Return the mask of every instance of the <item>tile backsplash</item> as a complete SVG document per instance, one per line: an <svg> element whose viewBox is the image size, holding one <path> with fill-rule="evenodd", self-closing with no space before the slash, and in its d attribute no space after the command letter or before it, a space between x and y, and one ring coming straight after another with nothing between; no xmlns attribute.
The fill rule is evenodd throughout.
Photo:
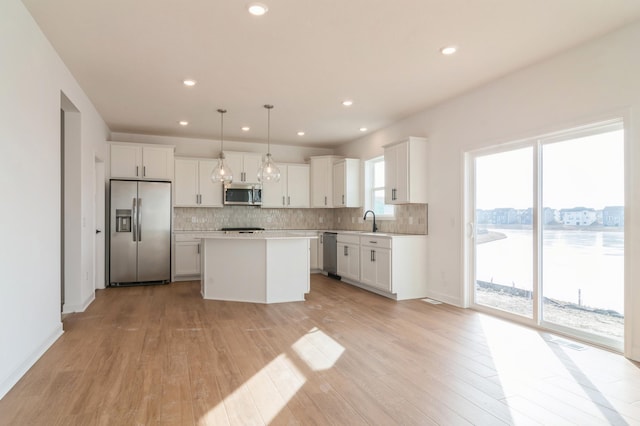
<svg viewBox="0 0 640 426"><path fill-rule="evenodd" d="M325 230L329 229L365 231L371 229L371 220L362 221L363 208L311 209L273 209L250 206L226 206L222 208L174 208L174 231L212 231L227 227L262 227L266 229L310 229ZM378 230L384 232L406 234L427 234L428 228L428 209L426 204L396 205L396 220L377 220Z"/></svg>

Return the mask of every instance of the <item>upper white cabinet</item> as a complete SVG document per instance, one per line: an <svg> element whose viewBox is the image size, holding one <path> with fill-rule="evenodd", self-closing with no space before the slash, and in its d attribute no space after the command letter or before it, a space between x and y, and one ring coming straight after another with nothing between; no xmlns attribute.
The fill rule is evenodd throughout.
<svg viewBox="0 0 640 426"><path fill-rule="evenodd" d="M174 205L178 207L223 207L222 193L223 189L221 182L211 182L210 175L218 160L210 159L176 158L175 163L174 198Z"/></svg>
<svg viewBox="0 0 640 426"><path fill-rule="evenodd" d="M333 166L333 207L361 207L360 174L360 159L342 159L336 161Z"/></svg>
<svg viewBox="0 0 640 426"><path fill-rule="evenodd" d="M309 165L303 164L277 164L281 172L281 179L277 182L264 182L262 192L262 207L265 208L309 208Z"/></svg>
<svg viewBox="0 0 640 426"><path fill-rule="evenodd" d="M384 146L385 176L385 204L427 203L427 143L425 138L410 137L406 140Z"/></svg>
<svg viewBox="0 0 640 426"><path fill-rule="evenodd" d="M238 182L257 183L258 181L257 174L262 162L262 154L257 153L235 152L231 152L225 151L224 153L228 164L233 174L233 182Z"/></svg>
<svg viewBox="0 0 640 426"><path fill-rule="evenodd" d="M170 146L126 143L110 143L110 178L138 179L159 180L173 180L174 176L174 147Z"/></svg>
<svg viewBox="0 0 640 426"><path fill-rule="evenodd" d="M316 156L310 158L310 172L311 176L310 181L311 203L311 207L317 208L322 207L334 207L333 202L333 168L334 162L341 158L334 156Z"/></svg>

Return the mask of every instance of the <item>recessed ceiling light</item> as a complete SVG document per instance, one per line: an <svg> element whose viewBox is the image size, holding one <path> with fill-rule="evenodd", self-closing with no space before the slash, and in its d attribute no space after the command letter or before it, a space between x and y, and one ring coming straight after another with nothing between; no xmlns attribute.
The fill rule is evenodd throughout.
<svg viewBox="0 0 640 426"><path fill-rule="evenodd" d="M451 55L457 52L457 47L455 46L448 46L441 49L441 53L444 55Z"/></svg>
<svg viewBox="0 0 640 426"><path fill-rule="evenodd" d="M300 136L304 136L305 134L305 132L304 131L301 131L297 132L297 135Z"/></svg>
<svg viewBox="0 0 640 426"><path fill-rule="evenodd" d="M190 123L189 122L185 120L182 120L177 123L180 124L182 126L186 126Z"/></svg>
<svg viewBox="0 0 640 426"><path fill-rule="evenodd" d="M365 132L369 129L365 127L361 127L359 130L362 132Z"/></svg>
<svg viewBox="0 0 640 426"><path fill-rule="evenodd" d="M260 16L264 15L268 11L268 7L265 5L261 3L251 3L248 5L248 9L249 13L255 16Z"/></svg>
<svg viewBox="0 0 640 426"><path fill-rule="evenodd" d="M348 100L344 100L342 103L343 106L352 106L354 101L346 99Z"/></svg>
<svg viewBox="0 0 640 426"><path fill-rule="evenodd" d="M250 130L250 127L248 126L244 126L240 129L245 132L246 132Z"/></svg>
<svg viewBox="0 0 640 426"><path fill-rule="evenodd" d="M189 79L185 79L184 81L183 79L183 84L186 86L190 87L195 86L197 82L195 80Z"/></svg>

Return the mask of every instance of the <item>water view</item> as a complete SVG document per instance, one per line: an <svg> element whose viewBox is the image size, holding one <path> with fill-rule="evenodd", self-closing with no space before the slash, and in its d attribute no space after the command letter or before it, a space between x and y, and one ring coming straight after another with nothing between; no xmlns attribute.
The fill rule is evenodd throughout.
<svg viewBox="0 0 640 426"><path fill-rule="evenodd" d="M624 233L619 231L560 230L546 230L543 236L543 280L545 297L578 305L624 313L623 299L624 283ZM477 255L476 278L479 280L531 291L533 287L532 260L533 235L531 230L494 228L489 230L505 237L477 245Z"/></svg>

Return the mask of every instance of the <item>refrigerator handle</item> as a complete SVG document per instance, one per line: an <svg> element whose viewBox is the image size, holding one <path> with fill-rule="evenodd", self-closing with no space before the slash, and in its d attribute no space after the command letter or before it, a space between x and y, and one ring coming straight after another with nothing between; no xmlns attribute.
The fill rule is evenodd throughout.
<svg viewBox="0 0 640 426"><path fill-rule="evenodd" d="M142 216L141 211L142 199L138 197L137 205L138 203L137 216L137 221L138 235L137 239L139 242L142 241Z"/></svg>
<svg viewBox="0 0 640 426"><path fill-rule="evenodd" d="M133 237L133 241L136 242L137 240L137 199L133 197L132 212L133 213L132 217L133 233L132 231Z"/></svg>

